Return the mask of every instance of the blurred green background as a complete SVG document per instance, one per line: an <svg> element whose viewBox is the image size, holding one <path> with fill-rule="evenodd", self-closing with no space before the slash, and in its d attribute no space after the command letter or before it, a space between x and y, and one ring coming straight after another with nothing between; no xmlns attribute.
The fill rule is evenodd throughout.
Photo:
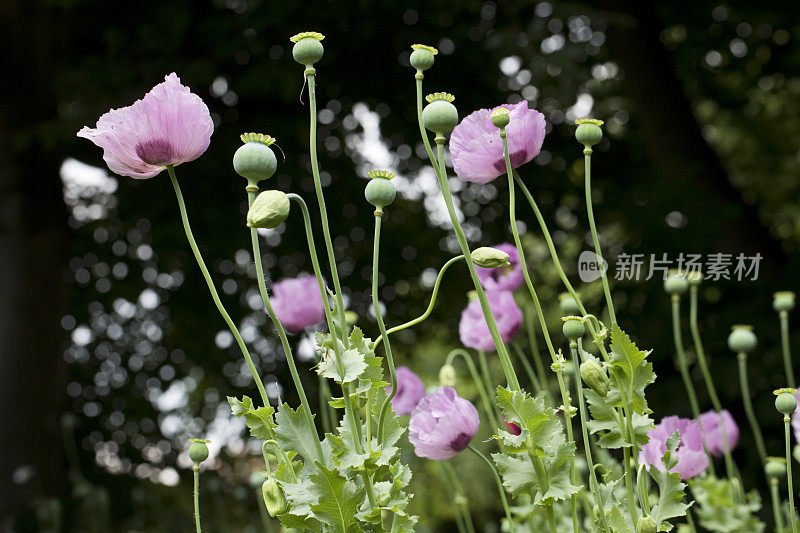
<svg viewBox="0 0 800 533"><path fill-rule="evenodd" d="M758 280L706 282L701 293L701 326L721 396L744 430L736 457L750 486L765 490L741 407L735 360L724 345L731 323L754 323L761 345L751 359L751 382L770 453L781 454L780 418L772 406L772 389L783 385L773 291L796 288L800 236L800 17L793 3L584 1L345 1L184 0L114 3L97 0L5 0L0 7L0 53L5 67L0 82L0 406L0 526L10 531L187 531L191 523L191 472L185 455L188 437L205 436L214 440L214 460L202 477L202 512L207 532L262 530L249 475L263 465L239 422L231 419L224 396L254 393L254 387L188 253L170 184L164 175L143 182L108 174L99 149L74 134L109 108L128 105L173 71L209 105L217 128L205 156L177 169L196 236L228 305L253 350L272 395L296 402L284 360L259 303L244 219L246 183L233 172L230 161L244 130L274 135L286 157L268 186L314 198L307 147L308 109L301 68L292 60L289 36L305 29L323 32L326 52L318 67L320 155L334 241L350 307L369 336L377 336L369 299L372 211L362 196L368 168L394 168L399 196L384 221L381 295L391 325L406 321L424 310L434 273L457 250L417 130L409 45L420 42L440 48L434 68L426 73L425 90L453 92L460 114L522 99L545 114L549 128L541 155L520 170L544 212L574 282L579 251L588 249L581 152L572 136L574 119L589 115L605 120L606 136L594 155L595 213L608 257L638 253L677 260L678 253L762 254ZM667 298L657 277L614 283L620 325L643 347L652 348L658 380L649 390L656 417L690 413L675 364ZM458 345L457 324L471 284L462 268L452 269L433 318L395 338L396 357L434 386L445 354ZM453 182L469 238L477 246L510 240L504 179L482 187ZM409 449L420 531L449 531L455 527L438 465L417 460ZM263 260L272 281L311 270L301 225L295 213L285 225L264 235ZM500 512L491 479L481 464L466 456L456 458L477 526L494 532ZM529 207L518 204L535 280L556 329L558 283ZM461 394L475 398L465 371L459 366ZM313 357L306 335L297 335L298 354ZM313 397L317 382L308 359L302 364ZM581 288L599 314L598 286ZM696 374L703 408L711 408ZM491 358L496 383L503 374Z"/></svg>

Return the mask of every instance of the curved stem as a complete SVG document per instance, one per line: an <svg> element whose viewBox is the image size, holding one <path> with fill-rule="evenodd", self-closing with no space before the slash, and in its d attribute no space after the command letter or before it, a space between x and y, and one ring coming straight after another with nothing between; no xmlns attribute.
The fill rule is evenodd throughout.
<svg viewBox="0 0 800 533"><path fill-rule="evenodd" d="M752 405L748 380L747 357L746 353L740 352L738 355L739 377L739 382L746 414L750 425L762 465L765 463L767 455L762 433L759 423Z"/></svg>
<svg viewBox="0 0 800 533"><path fill-rule="evenodd" d="M441 267L433 287L431 296L428 307L424 313L418 317L412 320L397 326L390 328L386 333L387 336L393 333L413 326L427 319L433 311L436 301L441 282L445 273L449 267L458 261L464 259L464 255L459 255L452 258ZM374 342L372 347L373 351L382 341L383 337L382 333Z"/></svg>
<svg viewBox="0 0 800 533"><path fill-rule="evenodd" d="M671 308L673 336L674 344L684 385L688 396L693 416L695 419L699 419L700 413L696 392L689 373L687 360L682 339L680 319L680 295L673 295L671 299L672 303Z"/></svg>
<svg viewBox="0 0 800 533"><path fill-rule="evenodd" d="M592 149L587 146L584 150L585 160L585 194L587 210L587 216L589 221L591 233L598 261L598 265L601 275L601 279L609 313L612 324L616 323L616 317L605 268L605 262L603 258L593 213L593 204L591 190L591 159Z"/></svg>
<svg viewBox="0 0 800 533"><path fill-rule="evenodd" d="M514 533L514 524L503 485L498 472L493 463L482 453L471 444L467 447L485 462L492 472L501 500L509 526L509 532Z"/></svg>
<svg viewBox="0 0 800 533"><path fill-rule="evenodd" d="M485 388L485 384L481 378L477 370L470 354L465 349L457 348L450 352L446 358L446 364L451 364L455 357L460 355L466 363L474 384L477 389L483 405L484 409L494 429L499 427L494 408L492 402L490 401L488 392Z"/></svg>
<svg viewBox="0 0 800 533"><path fill-rule="evenodd" d="M315 428L313 415L301 380L294 360L293 353L284 328L279 319L271 303L267 290L264 275L257 228L250 228L250 233L256 271L257 283L262 301L273 324L277 331L282 346L292 379L300 400L304 417L309 427ZM317 458L320 462L324 462L324 454L318 438L314 439ZM248 187L248 205L252 205L257 193L254 187Z"/></svg>
<svg viewBox="0 0 800 533"><path fill-rule="evenodd" d="M792 469L791 444L790 437L791 433L790 424L791 419L789 415L784 415L785 450L786 454L787 481L788 489L788 498L790 506L790 518L792 526L792 532L797 533L797 522L795 512L795 498L793 490Z"/></svg>
<svg viewBox="0 0 800 533"><path fill-rule="evenodd" d="M172 166L168 166L167 169L176 195L183 227L191 249L208 287L213 301L235 339L243 355L260 394L264 406L269 405L269 399L261 379L255 367L246 345L233 321L223 305L220 299L212 279L203 259L193 235L190 225L186 208L182 193Z"/></svg>
<svg viewBox="0 0 800 533"><path fill-rule="evenodd" d="M398 384L392 352L390 343L383 319L378 295L379 261L380 235L383 212L375 210L375 218L373 252L372 277L371 291L373 308L381 335L385 340L383 344L388 366L391 384L391 390L384 400L379 413L377 431L378 441L383 443L384 427L384 419L386 414L397 391ZM368 412L367 417L371 416Z"/></svg>
<svg viewBox="0 0 800 533"><path fill-rule="evenodd" d="M781 334L781 345L787 383L789 388L795 388L795 378L791 358L789 333L788 312L782 310L779 314Z"/></svg>
<svg viewBox="0 0 800 533"><path fill-rule="evenodd" d="M784 524L783 517L780 506L781 500L779 494L779 488L778 484L779 482L777 478L771 478L769 481L772 504L772 508L777 532L784 532Z"/></svg>
<svg viewBox="0 0 800 533"><path fill-rule="evenodd" d="M193 492L194 508L195 523L196 533L201 533L201 528L199 508L199 465L195 465L193 468L194 488Z"/></svg>

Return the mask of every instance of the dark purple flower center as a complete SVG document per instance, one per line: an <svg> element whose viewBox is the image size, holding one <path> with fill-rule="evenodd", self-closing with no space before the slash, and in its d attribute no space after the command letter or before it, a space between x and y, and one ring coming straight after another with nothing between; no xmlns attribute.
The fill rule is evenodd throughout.
<svg viewBox="0 0 800 533"><path fill-rule="evenodd" d="M465 433L460 433L450 442L449 447L453 450L457 452L464 450L468 446L471 441L472 437Z"/></svg>
<svg viewBox="0 0 800 533"><path fill-rule="evenodd" d="M169 141L162 139L154 139L140 143L136 148L136 153L138 157L147 163L154 165L168 165L176 162L177 154L175 150Z"/></svg>
<svg viewBox="0 0 800 533"><path fill-rule="evenodd" d="M522 149L510 154L511 168L517 168L523 164L527 156L527 151L524 149ZM505 172L506 169L504 156L492 163L495 169L500 172Z"/></svg>

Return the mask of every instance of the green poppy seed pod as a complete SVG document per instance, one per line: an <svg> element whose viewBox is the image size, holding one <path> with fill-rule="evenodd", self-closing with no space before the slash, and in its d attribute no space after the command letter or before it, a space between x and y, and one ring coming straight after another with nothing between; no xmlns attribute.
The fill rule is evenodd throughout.
<svg viewBox="0 0 800 533"><path fill-rule="evenodd" d="M783 291L774 293L773 306L774 310L779 313L792 311L795 306L795 294L790 291Z"/></svg>
<svg viewBox="0 0 800 533"><path fill-rule="evenodd" d="M576 140L587 148L598 144L602 138L603 133L601 128L603 121L595 119L590 119L587 118L576 120L577 127L575 133Z"/></svg>
<svg viewBox="0 0 800 533"><path fill-rule="evenodd" d="M678 270L670 270L663 284L665 292L673 296L685 294L689 288L689 281L685 273Z"/></svg>
<svg viewBox="0 0 800 533"><path fill-rule="evenodd" d="M287 501L284 492L275 478L271 477L262 484L262 495L268 512L270 516L274 517L285 512L288 507Z"/></svg>
<svg viewBox="0 0 800 533"><path fill-rule="evenodd" d="M785 388L774 391L776 395L775 406L779 412L785 415L791 415L797 409L797 400L794 394L797 390Z"/></svg>
<svg viewBox="0 0 800 533"><path fill-rule="evenodd" d="M648 515L644 515L639 517L636 529L636 533L657 533L658 529L658 524L652 516Z"/></svg>
<svg viewBox="0 0 800 533"><path fill-rule="evenodd" d="M578 316L582 314L579 307L570 293L565 292L559 295L559 309L564 316Z"/></svg>
<svg viewBox="0 0 800 533"><path fill-rule="evenodd" d="M365 196L368 202L376 207L376 211L380 211L385 207L391 204L394 200L396 196L396 190L390 179L396 177L394 173L384 170L370 170L367 175L371 178L365 189Z"/></svg>
<svg viewBox="0 0 800 533"><path fill-rule="evenodd" d="M429 130L439 135L449 132L458 124L458 112L453 103L454 97L448 93L440 92L427 95L426 100L428 103L423 110L422 115L423 124Z"/></svg>
<svg viewBox="0 0 800 533"><path fill-rule="evenodd" d="M190 459L195 466L197 466L208 458L209 454L209 450L207 445L210 441L202 439L190 439L191 443L188 453Z"/></svg>
<svg viewBox="0 0 800 533"><path fill-rule="evenodd" d="M427 70L433 66L435 58L434 56L438 54L438 50L434 47L421 44L415 44L411 46L413 50L410 57L410 63L412 67L421 72Z"/></svg>
<svg viewBox="0 0 800 533"><path fill-rule="evenodd" d="M700 285L703 281L704 277L702 273L696 270L693 270L687 273L687 278L689 282L690 286L696 287Z"/></svg>
<svg viewBox="0 0 800 533"><path fill-rule="evenodd" d="M585 334L585 328L582 318L575 316L571 316L569 317L565 317L562 329L563 334L571 341L575 341L580 338Z"/></svg>
<svg viewBox="0 0 800 533"><path fill-rule="evenodd" d="M270 146L275 143L275 139L268 135L257 133L246 133L239 136L244 144L236 151L233 158L233 165L236 172L247 180L250 185L255 185L261 180L269 178L274 174L277 168L277 159Z"/></svg>
<svg viewBox="0 0 800 533"><path fill-rule="evenodd" d="M323 34L316 32L302 32L291 37L290 39L294 44L292 51L293 58L299 63L310 68L323 57L324 48L321 42L324 38Z"/></svg>
<svg viewBox="0 0 800 533"><path fill-rule="evenodd" d="M581 378L591 389L601 396L605 397L609 389L609 378L605 371L595 359L588 359L581 364L579 369Z"/></svg>
<svg viewBox="0 0 800 533"><path fill-rule="evenodd" d="M783 478L786 474L786 462L784 458L780 457L767 457L765 465L765 472L768 478Z"/></svg>
<svg viewBox="0 0 800 533"><path fill-rule="evenodd" d="M510 117L508 109L500 107L491 112L491 119L494 126L498 128L503 129L508 125L510 121Z"/></svg>
<svg viewBox="0 0 800 533"><path fill-rule="evenodd" d="M457 380L457 375L454 367L449 364L444 364L440 369L439 373L439 377L440 385L446 387L455 387Z"/></svg>
<svg viewBox="0 0 800 533"><path fill-rule="evenodd" d="M510 266L509 258L509 254L501 250L490 247L480 247L471 252L471 257L475 265L485 268L501 268Z"/></svg>
<svg viewBox="0 0 800 533"><path fill-rule="evenodd" d="M274 190L270 190L260 193L250 207L247 216L247 226L253 228L264 228L271 229L276 227L285 221L289 215L290 207L290 203L286 194L281 191Z"/></svg>
<svg viewBox="0 0 800 533"><path fill-rule="evenodd" d="M736 353L748 353L753 351L757 346L757 339L753 331L752 326L746 325L734 325L728 339L728 345L729 349Z"/></svg>

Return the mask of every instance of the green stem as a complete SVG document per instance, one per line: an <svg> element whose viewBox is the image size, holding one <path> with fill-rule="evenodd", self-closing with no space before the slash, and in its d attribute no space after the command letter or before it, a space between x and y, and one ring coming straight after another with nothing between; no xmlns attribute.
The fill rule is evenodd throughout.
<svg viewBox="0 0 800 533"><path fill-rule="evenodd" d="M789 333L788 312L782 310L779 314L781 334L781 344L786 377L788 387L795 388L795 378L791 358Z"/></svg>
<svg viewBox="0 0 800 533"><path fill-rule="evenodd" d="M267 511L266 506L262 494L261 487L257 487L255 491L257 506L259 510L259 513L263 528L265 533L273 533L274 529Z"/></svg>
<svg viewBox="0 0 800 533"><path fill-rule="evenodd" d="M196 533L201 533L201 528L199 506L199 465L195 465L193 468L194 486L193 494L194 506L194 512Z"/></svg>
<svg viewBox="0 0 800 533"><path fill-rule="evenodd" d="M212 298L219 312L228 326L236 341L243 355L260 394L264 406L269 405L269 399L260 377L254 365L246 345L233 321L223 305L220 299L212 279L203 259L191 229L183 196L172 165L167 168L176 195L183 227L191 249L209 289Z"/></svg>
<svg viewBox="0 0 800 533"><path fill-rule="evenodd" d="M455 357L460 355L466 363L474 384L478 391L484 409L494 429L499 427L494 408L492 402L490 401L488 392L485 388L485 384L481 378L477 370L470 354L465 350L460 348L456 348L449 353L446 359L446 364L451 364Z"/></svg>
<svg viewBox="0 0 800 533"><path fill-rule="evenodd" d="M624 445L623 450L624 472L626 484L626 497L628 505L628 510L633 523L638 522L639 515L637 511L634 488L634 483L631 462L631 454L630 447Z"/></svg>
<svg viewBox="0 0 800 533"><path fill-rule="evenodd" d="M682 339L680 319L680 295L673 295L671 299L672 303L671 307L673 336L674 344L678 359L680 371L689 400L694 419L699 419L700 411L695 389L689 373L687 358L685 353Z"/></svg>
<svg viewBox="0 0 800 533"><path fill-rule="evenodd" d="M483 379L486 391L491 391L495 390L492 379L490 369L487 362L486 353L482 350L477 350L478 356L479 365Z"/></svg>
<svg viewBox="0 0 800 533"><path fill-rule="evenodd" d="M315 428L313 415L301 380L294 360L293 353L284 328L279 319L272 305L267 291L261 257L257 228L250 228L250 233L256 271L257 282L262 301L277 332L282 346L292 379L300 400L304 417L309 427ZM317 460L324 463L324 454L318 438L314 439L317 456ZM257 195L257 188L248 186L248 205L252 205Z"/></svg>
<svg viewBox="0 0 800 533"><path fill-rule="evenodd" d="M384 421L386 413L391 405L391 401L396 394L398 385L393 357L390 343L381 312L378 294L379 262L380 237L381 225L383 213L377 209L375 212L375 223L373 249L372 282L372 298L373 308L382 338L386 340L383 343L389 370L391 385L391 390L384 400L379 413L377 431L378 441L383 443L384 429ZM368 412L367 417L371 416Z"/></svg>
<svg viewBox="0 0 800 533"><path fill-rule="evenodd" d="M779 494L779 481L776 477L769 480L772 504L772 508L776 527L776 532L781 533L784 531L784 524L782 512L780 506L781 500Z"/></svg>
<svg viewBox="0 0 800 533"><path fill-rule="evenodd" d="M754 411L751 398L748 379L747 354L741 351L738 355L739 380L745 412L748 419L762 465L765 464L767 454L760 425Z"/></svg>
<svg viewBox="0 0 800 533"><path fill-rule="evenodd" d="M603 258L593 213L593 204L591 190L591 159L592 149L586 146L583 152L585 156L585 194L587 210L587 216L589 221L591 233L598 261L598 265L601 275L601 279L609 313L612 324L617 323L606 272L604 267L605 263Z"/></svg>
<svg viewBox="0 0 800 533"><path fill-rule="evenodd" d="M552 503L545 505L545 507L548 518L549 527L552 533L557 533L557 527L555 519L555 516Z"/></svg>
<svg viewBox="0 0 800 533"><path fill-rule="evenodd" d="M322 422L323 430L324 433L332 433L334 428L333 419L329 403L328 403L331 397L329 388L327 383L327 379L320 375L318 375L319 399L319 405Z"/></svg>
<svg viewBox="0 0 800 533"><path fill-rule="evenodd" d="M501 500L509 527L509 532L514 533L514 524L502 481L497 470L492 462L482 453L471 444L469 444L468 448L485 462L492 472Z"/></svg>
<svg viewBox="0 0 800 533"><path fill-rule="evenodd" d="M530 306L525 306L524 314L524 318L530 350L537 370L537 374L540 378L540 388L545 391L549 392L547 376L536 336L535 323L535 317Z"/></svg>
<svg viewBox="0 0 800 533"><path fill-rule="evenodd" d="M793 490L792 468L791 445L791 430L790 425L791 419L789 415L784 415L785 450L786 454L787 481L788 491L788 498L790 506L790 516L792 527L792 532L797 533L797 522L795 512L795 498Z"/></svg>
<svg viewBox="0 0 800 533"><path fill-rule="evenodd" d="M535 393L537 393L544 391L546 393L542 387L541 383L529 362L522 348L516 341L511 341L512 348L523 367L530 381Z"/></svg>
<svg viewBox="0 0 800 533"><path fill-rule="evenodd" d="M424 313L418 317L412 320L397 326L388 329L387 336L393 333L413 326L427 319L433 311L436 301L441 282L445 273L449 267L464 258L462 254L452 258L441 267L433 287L431 296L428 307ZM378 345L382 342L383 334L377 338L373 344L372 349L375 350Z"/></svg>
<svg viewBox="0 0 800 533"><path fill-rule="evenodd" d="M451 484L455 487L457 497L460 501L459 506L461 510L468 533L475 533L475 529L473 524L469 506L463 487L457 474L449 462L441 462L442 466L450 480Z"/></svg>

